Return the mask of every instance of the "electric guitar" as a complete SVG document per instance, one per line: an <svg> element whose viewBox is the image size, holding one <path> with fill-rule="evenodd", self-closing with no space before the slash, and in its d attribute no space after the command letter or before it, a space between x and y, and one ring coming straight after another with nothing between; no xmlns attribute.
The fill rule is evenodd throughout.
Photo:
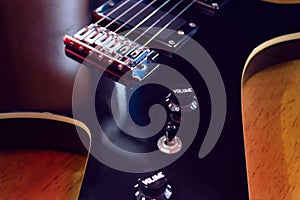
<svg viewBox="0 0 300 200"><path fill-rule="evenodd" d="M264 28L257 24L258 32L246 31L239 27L245 21L258 20L255 17L251 19L236 10L230 12L238 3L233 3L222 13L212 18L204 18L197 23L190 20L198 8L193 1L177 1L168 6L168 2L116 1L105 3L94 11L92 23L70 36L64 35L65 51L68 56L82 62L85 67L91 67L91 71L86 69L79 71L80 77L89 77L91 89L85 98L82 86L84 82L80 80L75 83L73 101L73 113L75 117L86 122L94 133L90 159L80 196L83 199L93 199L100 197L107 199L117 199L123 197L127 199L184 199L188 198L211 199L248 199L246 174L234 167L246 168L243 161L243 151L238 150L234 151L235 159L222 158L219 164L204 162L207 155L214 148L218 149L217 142L220 134L231 133L230 144L239 137L233 133L241 132L225 122L234 116L232 105L227 103L234 101L234 97L227 93L229 87L239 93L232 84L234 79L224 78L242 74L232 64L223 68L217 67L223 79L219 80L218 73L210 73L205 69L215 70L215 63L211 61L202 49L195 45L189 36L200 37L206 30L201 31L201 23L210 23L211 28L210 37L216 39L207 41L212 49L230 48L221 52L228 60L233 43L239 43L240 37L249 37L249 41L257 40L249 46L275 35L276 28L268 21L268 17L262 18L268 22L269 28ZM155 103L161 104L167 112L166 120L160 119L166 126L160 124L161 130L151 129L150 133L145 133L150 128L140 129L132 126L132 120L141 126L147 126L151 121L147 115L150 108ZM220 29L227 20L234 21L235 34L239 33L236 38L231 37L231 43L226 43L226 31ZM275 14L276 6L261 2L248 5L263 8L269 6ZM184 81L170 70L165 70L164 65L169 65L189 81ZM104 75L118 82L109 90ZM198 55L197 63L201 66L195 66L195 59ZM239 50L248 46L244 43ZM233 13L240 18L235 20ZM161 114L155 113L153 119ZM162 89L157 83L164 84ZM101 184L101 179L105 181L105 185ZM97 67L104 71L99 73ZM118 83L126 84L125 88ZM107 105L105 101L112 99ZM224 60L221 66L226 66ZM112 188L118 192L112 193ZM214 80L214 87L210 80ZM193 139L195 129L197 133ZM185 189L181 190L182 183ZM265 33L270 30L270 35ZM291 11L290 17L294 17ZM190 63L185 62L182 57ZM123 98L117 96L122 94ZM263 32L258 36L259 31ZM223 177L221 181L218 177Z"/></svg>
<svg viewBox="0 0 300 200"><path fill-rule="evenodd" d="M278 5L265 2L231 1L224 5L220 2L220 11L214 16L215 10L206 7L202 13L198 2L188 1L117 1L107 4L103 1L60 1L42 2L33 0L28 2L30 9L21 9L14 17L1 19L6 28L1 33L4 46L0 53L6 57L3 65L8 75L3 80L4 84L18 91L13 93L4 86L7 96L1 97L1 110L22 109L47 110L52 112L67 113L84 122L91 130L91 152L79 199L189 199L249 199L248 190L240 102L240 82L243 67L249 54L256 46L269 39L285 34L299 32L300 28L297 23L300 9L298 5ZM204 75L206 69L213 70L219 74L225 89L218 91L212 89L217 79ZM153 29L143 34L148 28L136 29L130 33L139 23L153 16L158 18L150 20L148 27L159 21L162 29ZM3 1L1 7L5 16L14 13L14 8L22 6L22 2L13 2ZM169 146L166 153L160 149L177 137L182 144L177 153L170 152ZM158 116L155 111L148 113L153 104L161 104ZM84 63L82 66L63 55L65 46L67 55ZM176 32L168 31L164 27L170 21ZM93 45L90 41L94 39L91 33L95 34L100 45ZM159 86L156 80L167 80L166 87ZM130 161L119 162L123 152ZM159 123L148 129L140 129L154 122ZM198 59L201 66L202 74L196 69ZM126 46L123 52L116 52L117 47ZM175 79L169 80L173 68L175 72ZM153 158L147 156L154 152L160 156ZM13 85L8 78L9 74L14 78ZM195 57L200 51L205 58ZM100 158L102 151L108 160ZM104 33L106 42L99 40ZM201 51L189 47L197 47L202 46ZM94 17L88 18L94 9ZM111 13L115 8L119 8L118 12ZM141 165L135 165L140 158ZM21 35L16 30L24 30ZM131 118L136 126L132 126ZM109 145L104 147L103 141ZM91 116L90 109L94 110ZM224 93L226 97L223 102Z"/></svg>

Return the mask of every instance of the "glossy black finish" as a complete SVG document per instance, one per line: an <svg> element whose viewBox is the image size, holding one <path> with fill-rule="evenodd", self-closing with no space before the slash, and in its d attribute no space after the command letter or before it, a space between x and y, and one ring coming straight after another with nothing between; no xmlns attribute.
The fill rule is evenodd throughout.
<svg viewBox="0 0 300 200"><path fill-rule="evenodd" d="M193 21L199 25L199 30L193 38L197 40L210 54L216 63L222 75L224 81L227 94L228 106L226 122L220 139L215 147L209 155L202 159L198 159L198 154L199 148L202 144L203 138L206 131L209 115L209 104L203 84L198 84L198 91L197 96L200 100L201 122L200 128L197 136L193 144L183 156L171 165L163 169L173 187L173 199L248 199L247 183L243 141L243 137L241 117L240 86L242 70L248 56L254 48L263 42L274 37L286 34L300 31L300 26L296 24L294 20L300 18L297 14L300 10L300 5L292 5L286 6L271 4L263 2L247 2L243 1L243 3L236 2L232 2L225 7L224 11L215 17L210 17L199 14L196 8L184 15L186 19ZM132 199L134 194L133 186L136 180L145 174L133 174L116 171L100 163L95 158L91 157L81 193L81 199L95 199L99 198L108 199ZM194 77L190 80L196 84L199 79ZM154 146L152 142L147 143L149 150ZM114 187L119 192L112 192L111 187ZM124 144L132 147L132 141ZM187 72L185 73L193 77L192 73ZM145 146L143 151L148 150ZM142 149L135 149L136 152ZM106 183L102 184L101 180Z"/></svg>
<svg viewBox="0 0 300 200"><path fill-rule="evenodd" d="M242 70L245 62L252 49L261 43L274 37L289 33L299 32L300 10L300 5L277 5L264 2L240 1L231 1L216 17L209 17L202 14L195 8L185 14L184 18L199 24L199 31L193 36L208 52L216 63L223 78L227 94L228 110L224 130L217 144L210 154L201 160L197 157L208 123L205 118L201 121L204 125L197 136L195 142L181 158L163 170L172 185L174 193L173 200L191 199L248 199L246 172L241 116L240 87ZM102 1L53 0L49 1L43 0L14 1L4 0L0 2L0 45L1 64L0 71L0 111L25 110L47 111L72 115L72 90L76 73L79 67L78 63L65 56L62 38L63 34L73 34L90 22L92 10L98 7ZM100 163L91 156L89 161L80 196L81 199L101 199L105 200L126 199L133 199L133 185L142 174L131 174L114 170ZM100 92L105 103L113 86L112 82L106 81L107 89ZM204 114L209 115L209 108L205 108L207 96L199 106ZM108 105L102 104L104 112L110 113ZM144 151L152 150L153 146L145 144ZM88 81L84 87L88 90ZM191 78L195 83L199 80ZM205 90L205 86L200 91Z"/></svg>

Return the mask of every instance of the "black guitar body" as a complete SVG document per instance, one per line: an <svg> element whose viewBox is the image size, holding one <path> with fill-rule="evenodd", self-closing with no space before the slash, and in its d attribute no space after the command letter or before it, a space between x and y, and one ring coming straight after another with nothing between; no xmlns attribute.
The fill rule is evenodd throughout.
<svg viewBox="0 0 300 200"><path fill-rule="evenodd" d="M190 40L170 57L166 49L157 51L161 56L155 62L170 66L180 72L189 82L197 99L197 108L191 111L179 114L169 109L165 99L172 92L169 88L150 82L157 77L169 81L170 86L178 87L176 79L160 77L161 73L165 76L164 67L159 67L145 80L152 84L122 86L120 76L115 81L102 75L99 69L81 65L64 55L62 38L64 34L73 34L94 19L91 14L89 19L87 13L91 13L106 1L101 0L85 2L81 1L65 1L72 5L78 4L81 8L63 5L62 1L41 2L32 0L27 2L31 9L39 9L42 17L35 17L22 10L30 17L14 15L27 20L19 23L31 28L25 31L27 35L20 35L22 45L16 46L14 35L10 36L14 32L16 37L20 27L9 25L16 22L13 15L10 19L4 18L0 21L6 29L2 31L0 41L3 46L1 53L4 67L1 67L1 92L0 104L2 111L15 110L43 110L71 115L86 124L91 130L91 151L80 194L81 200L113 200L150 199L141 197L141 191L147 192L146 188L139 190L135 184L145 181L144 188L153 182L167 180L165 197L157 194L152 199L167 199L182 200L190 199L209 200L219 199L238 200L249 199L248 190L241 113L241 80L243 68L248 56L255 47L267 40L281 35L300 31L300 5L281 5L258 1L230 1L214 16L204 14L196 3L179 17L188 23L192 22L197 25L197 31L190 32L194 41L201 45L212 59L222 79L225 93L225 102L221 93L215 91L216 101L226 107L224 126L222 121L212 121L212 116L219 115L212 100L210 86L215 80L208 83L206 77L196 71L190 63L179 55L181 51L193 53L193 49L188 49ZM177 135L182 141L182 150L172 155L158 151L157 142L166 132L165 124L171 121L178 127L196 126L196 133L188 129ZM156 118L163 119L161 128L155 132L144 134L134 127L125 127L130 125L130 117L140 127L146 126ZM214 137L215 142L206 138L212 122L223 127L219 137ZM149 115L149 110L155 104L159 104L164 108L161 116ZM0 7L12 10L15 5L22 6L23 2L3 1ZM76 105L83 109L87 106L93 110L94 114L78 112ZM139 158L146 168L130 169ZM158 159L150 160L145 156L152 152L160 153ZM103 152L113 164L98 161ZM204 153L199 151L208 145L207 140L215 144ZM65 17L62 11L70 8L83 13L70 12ZM125 162L114 155L118 154L130 155ZM102 150L103 141L109 141L111 145ZM186 142L185 137L195 133L194 138ZM59 23L57 16L69 19ZM42 52L38 47L49 45ZM78 18L82 19L79 23L73 21ZM109 154L110 146L114 152ZM82 100L77 102L76 95ZM30 19L35 26L30 26ZM0 12L7 15L11 12ZM52 16L51 8L56 16ZM128 134L125 130L133 130ZM65 7L57 10L60 5ZM47 61L44 67L42 61ZM17 92L11 92L13 87ZM160 188L160 182L155 188ZM40 30L44 35L40 37ZM32 40L27 39L30 34ZM31 53L26 54L28 48ZM30 93L26 93L31 86ZM130 116L126 115L128 110ZM191 1L186 1L186 5ZM119 120L120 124L115 123Z"/></svg>
<svg viewBox="0 0 300 200"><path fill-rule="evenodd" d="M137 195L135 186L139 178L150 177L159 171L163 172L172 188L172 199L248 199L247 181L241 115L240 89L241 75L247 57L254 48L263 42L274 37L299 31L300 27L296 22L300 17L298 13L300 9L300 5L278 5L262 2L231 2L216 16L208 16L200 13L198 7L193 7L181 17L197 24L199 29L193 38L202 45L212 58L220 71L225 86L227 101L227 108L225 124L219 140L209 154L202 158L199 157L199 151L204 142L212 114L210 96L205 80L200 76L195 75L193 68L175 55L170 59L163 59L158 62L173 67L186 76L193 88L198 100L198 110L182 115L182 122L192 120L196 117L195 111L200 113L199 129L196 136L191 145L175 162L161 169L156 169L152 171L131 173L113 169L100 162L92 154L89 160L80 196L81 199L134 199ZM117 126L111 113L111 106L125 106L124 102L115 102L111 105L109 100L115 86L112 81L102 77L99 83L95 98L95 105L98 121L102 126L104 134L117 146L127 151L137 153L145 153L157 150L156 142L165 133L163 127L160 132L153 136L146 139L138 139L127 135ZM152 104L164 104L165 96L171 91L155 84L142 87L134 93L130 92L130 88L125 89L129 95L125 98L131 98L128 105L132 118L138 125L145 126L149 121L148 111ZM152 76L160 74L159 68ZM98 135L93 140L102 139ZM171 119L168 113L166 122ZM97 147L97 141L91 145L93 150L93 144ZM105 94L101 88L107 88Z"/></svg>

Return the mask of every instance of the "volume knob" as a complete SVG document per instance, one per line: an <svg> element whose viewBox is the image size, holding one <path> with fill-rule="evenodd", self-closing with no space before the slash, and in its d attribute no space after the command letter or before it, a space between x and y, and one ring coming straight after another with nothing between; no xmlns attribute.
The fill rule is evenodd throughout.
<svg viewBox="0 0 300 200"><path fill-rule="evenodd" d="M136 200L167 200L171 198L172 193L172 189L167 180L165 176L162 172L158 172L157 174L152 175L152 176L141 179L139 179L137 184L134 186L135 190L135 196Z"/></svg>
<svg viewBox="0 0 300 200"><path fill-rule="evenodd" d="M198 107L198 102L195 94L193 89L191 87L187 86L177 85L172 89L173 91L173 93L171 93L166 96L166 100L167 106L171 112L175 112L175 113L180 111L183 113L187 113L196 110ZM180 102L181 104L178 103Z"/></svg>

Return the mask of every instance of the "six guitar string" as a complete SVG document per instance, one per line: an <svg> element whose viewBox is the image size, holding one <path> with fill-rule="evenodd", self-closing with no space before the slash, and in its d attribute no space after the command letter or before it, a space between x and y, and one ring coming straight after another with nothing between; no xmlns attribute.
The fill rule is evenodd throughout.
<svg viewBox="0 0 300 200"><path fill-rule="evenodd" d="M174 22L181 15L190 7L191 7L196 0L193 0L187 5L174 17L168 22L155 34L147 41L143 44L141 44L142 48L149 44L152 41L162 32L170 26L172 22ZM164 7L173 0L166 0L166 1L149 14L148 16L141 21L125 34L124 37L127 37L137 29L143 24L157 13ZM133 41L136 42L144 35L152 29L156 25L176 8L186 0L180 0L174 5L157 20L137 37ZM129 19L116 29L115 28L114 32L117 32L138 16L144 11L156 2L158 0L153 0L136 13ZM95 24L99 24L105 19L109 19L112 14L116 12L128 3L130 2L130 0L126 0L105 15L103 15L101 19L96 22ZM143 0L139 0L132 6L117 17L105 26L105 28L108 28L122 17L141 3L145 1Z"/></svg>

